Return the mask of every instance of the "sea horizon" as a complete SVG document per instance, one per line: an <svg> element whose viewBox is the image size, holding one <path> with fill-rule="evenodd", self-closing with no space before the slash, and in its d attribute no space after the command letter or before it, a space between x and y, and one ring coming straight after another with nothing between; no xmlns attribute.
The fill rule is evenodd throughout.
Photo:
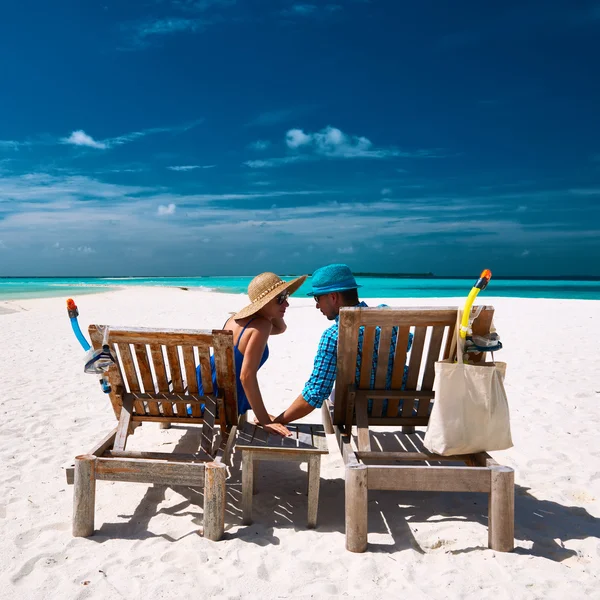
<svg viewBox="0 0 600 600"><path fill-rule="evenodd" d="M0 301L53 297L65 297L116 290L120 288L145 286L170 287L238 294L245 294L252 276L215 276L145 277L141 276L95 277L12 277L0 277ZM357 281L361 287L359 291L362 298L412 298L462 297L467 295L478 277L471 276L425 276L398 274L356 274ZM600 276L565 277L551 276L512 277L499 276L492 278L484 293L488 296L530 298L600 300ZM296 294L301 297L310 291L310 276ZM282 275L286 280L298 275Z"/></svg>

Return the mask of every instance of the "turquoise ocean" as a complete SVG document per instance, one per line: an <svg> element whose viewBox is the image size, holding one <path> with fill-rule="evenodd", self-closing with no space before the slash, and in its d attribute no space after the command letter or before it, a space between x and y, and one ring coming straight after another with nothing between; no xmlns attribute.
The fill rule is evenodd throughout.
<svg viewBox="0 0 600 600"><path fill-rule="evenodd" d="M168 277L94 278L0 278L0 300L10 300L46 297L70 297L130 286L161 286L194 288L231 293L245 293L251 277L216 277ZM422 278L363 276L357 276L358 283L362 285L360 296L364 298L406 298L459 297L466 296L477 278L448 278L426 277ZM492 278L484 294L491 296L534 298L600 300L600 277L581 279L504 279ZM303 285L298 294L310 291L309 279Z"/></svg>

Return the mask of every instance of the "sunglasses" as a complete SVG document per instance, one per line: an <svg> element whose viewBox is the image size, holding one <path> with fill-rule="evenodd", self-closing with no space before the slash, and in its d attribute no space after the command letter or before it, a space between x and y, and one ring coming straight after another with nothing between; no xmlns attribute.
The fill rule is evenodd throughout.
<svg viewBox="0 0 600 600"><path fill-rule="evenodd" d="M289 298L290 294L288 291L284 291L286 292L283 292L277 296L276 295L277 305L281 305Z"/></svg>

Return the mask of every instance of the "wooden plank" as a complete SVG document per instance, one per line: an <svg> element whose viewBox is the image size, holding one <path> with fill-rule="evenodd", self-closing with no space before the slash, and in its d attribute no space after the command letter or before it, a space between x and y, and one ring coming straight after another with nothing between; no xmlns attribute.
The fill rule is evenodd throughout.
<svg viewBox="0 0 600 600"><path fill-rule="evenodd" d="M246 449L242 451L242 523L249 526L252 522L252 500L253 490L254 468L254 459L253 452L250 450Z"/></svg>
<svg viewBox="0 0 600 600"><path fill-rule="evenodd" d="M368 425L369 427L369 420L367 412L367 399L362 399L356 402L355 406L356 414L356 420L358 435L358 448L360 452L370 452L371 448Z"/></svg>
<svg viewBox="0 0 600 600"><path fill-rule="evenodd" d="M328 445L325 428L323 425L310 425L313 446L328 453Z"/></svg>
<svg viewBox="0 0 600 600"><path fill-rule="evenodd" d="M445 328L442 326L433 327L429 345L421 387L421 391L432 391L435 374L435 362L439 360L441 346ZM430 399L419 399L417 413L417 417L429 417L430 405Z"/></svg>
<svg viewBox="0 0 600 600"><path fill-rule="evenodd" d="M183 394L184 390L181 365L180 364L178 347L170 344L166 346L166 351L170 374L171 381L171 385L173 392ZM186 402L179 402L174 405L176 410L172 413L182 418L187 417ZM169 402L170 403L162 403L164 413L165 410L165 405L173 406L173 404Z"/></svg>
<svg viewBox="0 0 600 600"><path fill-rule="evenodd" d="M214 428L217 410L217 399L212 395L208 395L204 397L205 406L203 419L205 420L202 428L201 443L201 448L207 452L211 452L214 436Z"/></svg>
<svg viewBox="0 0 600 600"><path fill-rule="evenodd" d="M455 320L457 307L379 307L375 308L355 307L345 307L340 309L340 321L344 313L356 313L356 318L359 325L364 326L377 326L384 327L397 325L400 326L422 326L449 325Z"/></svg>
<svg viewBox="0 0 600 600"><path fill-rule="evenodd" d="M483 306L479 316L474 321L472 325L472 331L474 335L479 335L483 336L489 333L494 313L494 308L490 306ZM485 361L486 353L469 354L469 361L472 363L476 363Z"/></svg>
<svg viewBox="0 0 600 600"><path fill-rule="evenodd" d="M205 419L201 418L169 416L140 416L134 415L131 420L135 423L138 422L176 423L197 424L203 424Z"/></svg>
<svg viewBox="0 0 600 600"><path fill-rule="evenodd" d="M357 458L352 444L352 440L350 436L344 434L339 426L334 426L335 435L343 459L346 466L357 466L360 464Z"/></svg>
<svg viewBox="0 0 600 600"><path fill-rule="evenodd" d="M415 427L416 426L426 426L429 421L429 417L418 417L414 416L408 417L403 417L398 417L369 418L369 426L387 426L398 425Z"/></svg>
<svg viewBox="0 0 600 600"><path fill-rule="evenodd" d="M226 484L227 470L224 464L216 462L211 462L206 465L205 473L204 496L204 537L213 541L220 540L224 532L224 522L226 502Z"/></svg>
<svg viewBox="0 0 600 600"><path fill-rule="evenodd" d="M375 377L375 388L379 390L385 389L390 355L392 335L392 327L384 327L380 329L380 337ZM379 417L382 415L383 403L383 398L374 398L371 413L372 416Z"/></svg>
<svg viewBox="0 0 600 600"><path fill-rule="evenodd" d="M427 391L395 390L357 390L356 393L355 401L372 398L397 398L404 399L402 398L425 399L433 399L436 393L431 390Z"/></svg>
<svg viewBox="0 0 600 600"><path fill-rule="evenodd" d="M219 415L221 422L226 430L237 424L238 419L237 404L237 394L235 366L233 356L233 333L230 331L213 331L214 357L220 396L223 398L224 408L224 414Z"/></svg>
<svg viewBox="0 0 600 600"><path fill-rule="evenodd" d="M423 326L415 327L415 329L410 356L406 387L407 390L416 390L423 352L427 329ZM401 416L405 418L413 415L414 403L414 398L408 398L403 401L402 414Z"/></svg>
<svg viewBox="0 0 600 600"><path fill-rule="evenodd" d="M157 392L168 393L169 389L166 372L164 359L162 350L162 346L157 343L150 343L150 349L157 385ZM159 404L151 399L147 399L148 414L155 416L160 416ZM173 413L172 409L168 406L164 405L164 415L171 416Z"/></svg>
<svg viewBox="0 0 600 600"><path fill-rule="evenodd" d="M236 448L243 450L247 449L252 451L265 450L282 453L290 452L328 454L327 441L321 426L300 424L300 425L293 424L287 425L294 436L286 438L282 436L269 434L262 427L246 422L239 427ZM312 427L315 431L311 432Z"/></svg>
<svg viewBox="0 0 600 600"><path fill-rule="evenodd" d="M122 481L133 482L188 486L193 487L204 487L204 463L185 463L157 460L117 458L96 458L96 479L101 480Z"/></svg>
<svg viewBox="0 0 600 600"><path fill-rule="evenodd" d="M358 465L356 466L346 467L345 480L345 519L346 541L346 549L352 552L364 552L367 548L368 514L368 468L364 465Z"/></svg>
<svg viewBox="0 0 600 600"><path fill-rule="evenodd" d="M123 399L123 404L120 417L114 444L114 449L117 451L124 451L126 446L127 438L129 433L129 429L132 416L133 404L133 400L131 395L129 395Z"/></svg>
<svg viewBox="0 0 600 600"><path fill-rule="evenodd" d="M347 422L352 423L353 415L348 406L348 400L349 386L355 385L356 361L358 350L358 333L357 320L358 314L354 312L347 312L346 309L341 309L338 327L338 342L336 388L336 401L334 405L334 424L341 426Z"/></svg>
<svg viewBox="0 0 600 600"><path fill-rule="evenodd" d="M187 389L190 394L198 394L198 387L193 349L191 346L182 346L183 359L183 363L187 385ZM200 405L193 403L191 406L191 415L194 417L202 417Z"/></svg>
<svg viewBox="0 0 600 600"><path fill-rule="evenodd" d="M116 436L118 427L112 430L109 434L93 447L88 453L88 454L96 456L102 456L102 454L112 447Z"/></svg>
<svg viewBox="0 0 600 600"><path fill-rule="evenodd" d="M308 450L298 449L294 450L289 448L273 447L253 447L251 451L255 459L255 470L257 461L279 461L304 462L308 461L311 456L325 454L324 452L320 452L315 449ZM245 447L244 452L247 450Z"/></svg>
<svg viewBox="0 0 600 600"><path fill-rule="evenodd" d="M345 425L347 434L350 435L354 419L355 405L356 394L355 389L355 385L351 384L349 387L351 391L348 392L346 400L346 420ZM334 412L335 410L335 403L334 405Z"/></svg>
<svg viewBox="0 0 600 600"><path fill-rule="evenodd" d="M361 358L361 364L359 384L359 389L369 389L372 371L372 366L374 350L374 345L376 328L374 327L365 327L364 330Z"/></svg>
<svg viewBox="0 0 600 600"><path fill-rule="evenodd" d="M86 537L91 536L94 532L94 517L95 509L96 465L97 457L90 455L82 455L76 457L75 462L72 532L73 537Z"/></svg>
<svg viewBox="0 0 600 600"><path fill-rule="evenodd" d="M403 466L389 465L387 466L368 466L368 489L418 491L461 492L490 492L490 470L482 467L428 466Z"/></svg>
<svg viewBox="0 0 600 600"><path fill-rule="evenodd" d="M141 389L135 369L130 346L125 343L117 344L120 357L120 365L123 378L126 382L126 385L131 392L141 392Z"/></svg>
<svg viewBox="0 0 600 600"><path fill-rule="evenodd" d="M320 470L321 460L320 455L311 454L308 459L308 507L307 528L315 528L317 523L318 505L320 482Z"/></svg>
<svg viewBox="0 0 600 600"><path fill-rule="evenodd" d="M211 366L210 361L209 349L207 347L206 349L199 347L198 350L199 364L201 369L202 381L205 394L210 394L214 391L213 387Z"/></svg>
<svg viewBox="0 0 600 600"><path fill-rule="evenodd" d="M489 497L489 528L488 543L490 548L502 552L509 552L514 550L514 471L508 467L494 466L490 468L491 474L491 483Z"/></svg>
<svg viewBox="0 0 600 600"><path fill-rule="evenodd" d="M306 424L301 424L299 423L290 428L290 425L287 425L288 429L291 431L292 435L296 438L298 446L302 445L309 446L314 446L313 441L313 437L310 425Z"/></svg>
<svg viewBox="0 0 600 600"><path fill-rule="evenodd" d="M171 392L165 393L159 392L161 393L152 393L148 394L142 393L125 394L124 397L131 397L135 400L161 402L165 401L174 402L184 402L190 404L195 404L199 405L205 403L206 397L193 394L179 393Z"/></svg>
<svg viewBox="0 0 600 600"><path fill-rule="evenodd" d="M129 343L149 345L155 344L162 345L180 345L203 346L207 347L211 345L214 331L186 329L165 329L110 326L110 340L116 343L120 343L124 342Z"/></svg>
<svg viewBox="0 0 600 600"><path fill-rule="evenodd" d="M141 344L134 344L134 349L140 374L141 376L144 392L151 393L156 391L152 375L146 346Z"/></svg>
<svg viewBox="0 0 600 600"><path fill-rule="evenodd" d="M178 462L211 462L214 460L212 456L202 451L195 453L169 453L138 451L122 451L112 450L107 452L106 456L116 458L131 458L140 459L163 460Z"/></svg>
<svg viewBox="0 0 600 600"><path fill-rule="evenodd" d="M444 456L422 452L413 452L405 451L393 452L377 451L365 452L360 450L355 454L359 460L382 461L380 462L401 460L414 461L422 460L425 461L439 461L466 462L470 460L471 455Z"/></svg>
<svg viewBox="0 0 600 600"><path fill-rule="evenodd" d="M452 325L448 326L448 332L445 345L443 354L441 359L454 359L456 356L456 322Z"/></svg>

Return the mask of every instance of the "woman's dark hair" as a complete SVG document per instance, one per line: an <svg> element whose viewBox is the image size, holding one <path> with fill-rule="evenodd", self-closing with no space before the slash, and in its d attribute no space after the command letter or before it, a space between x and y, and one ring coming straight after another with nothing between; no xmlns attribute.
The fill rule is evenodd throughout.
<svg viewBox="0 0 600 600"><path fill-rule="evenodd" d="M340 291L339 293L345 306L354 306L359 303L358 290L355 288L350 290Z"/></svg>

